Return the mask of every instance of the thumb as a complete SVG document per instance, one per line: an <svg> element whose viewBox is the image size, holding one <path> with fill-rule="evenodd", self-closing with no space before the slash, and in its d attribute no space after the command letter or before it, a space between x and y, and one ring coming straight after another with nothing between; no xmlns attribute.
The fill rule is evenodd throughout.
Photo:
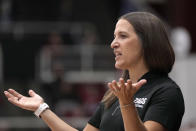
<svg viewBox="0 0 196 131"><path fill-rule="evenodd" d="M32 90L29 90L29 94L32 98L33 97L37 94Z"/></svg>
<svg viewBox="0 0 196 131"><path fill-rule="evenodd" d="M135 90L139 90L140 87L147 83L147 80L145 79L143 79L138 82L131 85L135 88L137 89Z"/></svg>

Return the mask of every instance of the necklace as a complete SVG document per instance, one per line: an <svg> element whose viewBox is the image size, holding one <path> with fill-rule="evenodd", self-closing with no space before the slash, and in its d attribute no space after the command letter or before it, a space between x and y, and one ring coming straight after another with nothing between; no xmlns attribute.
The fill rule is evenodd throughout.
<svg viewBox="0 0 196 131"><path fill-rule="evenodd" d="M112 116L114 116L116 111L121 107L119 106L118 105L112 113Z"/></svg>

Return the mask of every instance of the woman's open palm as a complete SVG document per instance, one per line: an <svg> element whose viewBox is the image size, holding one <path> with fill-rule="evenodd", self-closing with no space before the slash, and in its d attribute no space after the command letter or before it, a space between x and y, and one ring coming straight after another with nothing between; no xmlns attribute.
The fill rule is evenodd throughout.
<svg viewBox="0 0 196 131"><path fill-rule="evenodd" d="M37 94L32 90L29 90L29 93L30 97L28 97L24 96L12 89L7 90L9 91L4 91L5 96L8 98L8 101L17 106L24 109L32 111L35 111L39 106L41 104L44 102L43 98Z"/></svg>
<svg viewBox="0 0 196 131"><path fill-rule="evenodd" d="M120 102L125 104L126 105L130 103L132 100L133 102L133 98L135 94L140 88L143 85L147 82L145 79L143 79L133 84L131 80L129 79L128 79L126 84L125 82L122 77L121 79L120 77L119 81L120 82L118 82L114 80L110 83L108 83L108 87L111 89L114 94L119 100Z"/></svg>

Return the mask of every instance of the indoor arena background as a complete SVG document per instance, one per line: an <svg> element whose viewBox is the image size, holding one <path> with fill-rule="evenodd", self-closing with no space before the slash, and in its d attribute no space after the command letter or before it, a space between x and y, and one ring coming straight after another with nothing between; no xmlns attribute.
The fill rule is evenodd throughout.
<svg viewBox="0 0 196 131"><path fill-rule="evenodd" d="M133 11L149 11L160 17L165 23L171 41L176 54L176 62L170 76L179 84L184 95L186 109L180 131L191 131L196 130L196 79L196 23L195 15L196 9L194 0L0 0L0 131L48 131L49 129L42 120L35 117L32 112L23 110L10 104L4 96L3 91L12 88L25 95L28 95L28 90L32 89L42 96L56 114L75 127L82 129L92 114L107 88L107 82L119 78L121 71L115 70L112 50L110 48L110 44L113 38L113 31L118 17L125 13Z"/></svg>

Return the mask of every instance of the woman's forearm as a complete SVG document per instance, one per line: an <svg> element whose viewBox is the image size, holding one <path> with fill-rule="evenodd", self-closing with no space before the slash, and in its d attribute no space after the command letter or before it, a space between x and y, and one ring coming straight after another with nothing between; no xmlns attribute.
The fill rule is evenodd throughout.
<svg viewBox="0 0 196 131"><path fill-rule="evenodd" d="M126 131L147 131L142 121L141 121L139 117L136 109L134 103L131 104L127 106L123 106L121 107L121 111L123 119L125 130Z"/></svg>
<svg viewBox="0 0 196 131"><path fill-rule="evenodd" d="M40 114L42 115L40 115L43 120L49 127L52 131L78 131L78 130L72 127L66 123L55 114L49 109L47 109L42 113Z"/></svg>

